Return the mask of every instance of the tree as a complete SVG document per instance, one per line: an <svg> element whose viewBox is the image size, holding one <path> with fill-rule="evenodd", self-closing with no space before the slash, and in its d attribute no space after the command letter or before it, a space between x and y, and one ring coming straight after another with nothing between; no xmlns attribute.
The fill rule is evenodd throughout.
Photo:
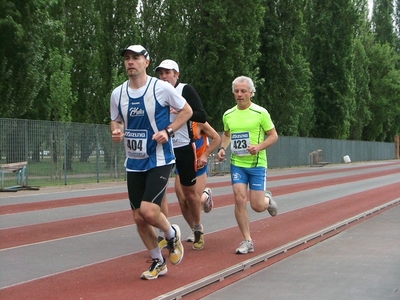
<svg viewBox="0 0 400 300"><path fill-rule="evenodd" d="M370 104L371 100L371 96L369 88L370 77L369 70L370 61L364 48L369 47L373 37L370 30L370 23L368 19L368 5L366 0L361 0L357 2L356 7L358 11L358 19L355 33L354 54L354 77L355 99L355 106L354 113L351 117L349 139L356 140L360 140L362 137L363 128L370 122L371 118Z"/></svg>
<svg viewBox="0 0 400 300"><path fill-rule="evenodd" d="M393 141L395 135L400 133L400 128L400 54L396 51L397 43L395 34L398 30L393 26L398 20L393 8L394 1L390 0L375 0L372 19L372 26L375 39L367 50L368 55L371 62L370 69L371 79L370 84L370 88L372 99L371 103L372 119L370 123L364 128L363 135L364 139L374 141Z"/></svg>
<svg viewBox="0 0 400 300"><path fill-rule="evenodd" d="M290 0L273 1L261 0L250 0L244 3L234 0L219 1L159 0L110 1L54 0L27 1L17 0L0 0L0 39L8 42L0 44L0 117L109 124L109 101L112 90L126 79L123 62L119 54L129 44L141 44L148 48L152 59L148 74L155 75L154 69L162 59L171 58L177 61L181 69L181 81L191 83L199 93L208 114L208 120L217 130L222 131L222 114L235 103L232 96L231 83L236 76L245 75L254 79L257 91L253 101L269 109L280 134L347 139L390 140L395 134L399 134L400 119L398 95L399 86L398 73L400 69L400 0L375 0L371 23L367 15L367 0ZM93 151L94 144L90 135L83 132L76 140L81 142L82 160ZM101 148L108 154L106 142ZM30 142L40 144L41 138Z"/></svg>
<svg viewBox="0 0 400 300"><path fill-rule="evenodd" d="M356 39L354 52L355 52L354 64L355 96L355 108L351 120L349 134L349 139L356 140L360 140L362 137L362 133L365 126L370 122L371 118L370 105L371 101L371 97L369 89L369 82L370 78L369 73L369 60L362 43L359 39Z"/></svg>
<svg viewBox="0 0 400 300"><path fill-rule="evenodd" d="M382 141L393 142L394 136L400 132L400 125L399 121L400 109L400 70L395 68L400 64L400 57L389 44L381 44L377 43L367 50L370 61L370 90L372 100L370 104L370 110L373 112L371 122L363 129L363 139L371 141Z"/></svg>
<svg viewBox="0 0 400 300"><path fill-rule="evenodd" d="M260 89L260 93L261 97L258 97L258 101L269 110L274 120L275 125L280 134L290 136L307 136L314 123L312 96L310 90L310 86L311 74L308 63L304 56L303 44L304 40L305 28L303 17L302 1L285 1L265 1L266 11L264 22L264 27L261 34L261 42L260 75L264 82Z"/></svg>
<svg viewBox="0 0 400 300"><path fill-rule="evenodd" d="M50 68L52 72L50 75L50 84L49 103L49 107L50 119L59 121L68 122L72 122L72 107L76 101L76 97L73 96L71 89L71 79L72 59L60 53L59 49L57 48L51 51L49 60Z"/></svg>
<svg viewBox="0 0 400 300"><path fill-rule="evenodd" d="M92 106L96 106L97 117L100 123L109 123L109 103L112 89L126 80L126 73L124 67L123 60L120 54L123 49L132 44L141 44L139 21L136 13L136 8L138 5L138 0L130 1L128 10L126 6L126 1L119 0L107 1L97 0L93 10L99 11L94 27L97 30L92 33L97 42L97 51L94 53L93 62L95 66L99 66L97 77L91 79L96 92L93 100Z"/></svg>
<svg viewBox="0 0 400 300"><path fill-rule="evenodd" d="M188 22L187 9L182 0L153 0L151 1L145 0L140 2L139 17L139 23L141 30L141 36L143 42L149 50L153 67L148 69L148 73L156 76L154 69L163 59L174 59L181 67L185 51L185 42L188 35L189 26ZM182 69L182 75L186 71Z"/></svg>
<svg viewBox="0 0 400 300"><path fill-rule="evenodd" d="M189 34L185 42L186 56L182 64L183 80L188 81L195 87L203 101L204 106L209 115L208 121L217 130L222 131L222 116L225 110L233 106L232 82L237 76L244 75L251 77L255 82L259 83L257 62L260 55L259 50L259 37L264 11L261 0L248 0L246 4L233 0L219 1L206 0L199 2L187 1L188 14L190 23Z"/></svg>
<svg viewBox="0 0 400 300"><path fill-rule="evenodd" d="M400 55L400 0L396 0L395 5L395 10L394 17L395 23L394 21L395 27L395 31L394 29L395 35L396 50Z"/></svg>
<svg viewBox="0 0 400 300"><path fill-rule="evenodd" d="M315 102L315 114L316 122L313 131L313 137L343 139L348 138L349 134L351 119L354 112L354 89L353 66L355 26L357 21L357 15L353 1L347 0L330 0L324 1L312 0L309 7L310 11L308 22L309 46L309 59L313 77L312 89Z"/></svg>
<svg viewBox="0 0 400 300"><path fill-rule="evenodd" d="M373 30L376 35L376 42L383 44L387 43L393 47L397 46L396 45L395 40L395 36L393 24L394 8L393 6L394 2L393 0L374 0L373 12L372 19Z"/></svg>
<svg viewBox="0 0 400 300"><path fill-rule="evenodd" d="M45 71L47 64L45 57L46 50L42 42L43 37L41 24L48 22L45 18L45 13L42 9L42 2L38 3L31 1L16 0L12 1L2 0L0 3L0 40L7 41L0 44L0 108L0 117L13 118L21 118L28 117L30 110L34 107L37 97L45 82L46 75Z"/></svg>
<svg viewBox="0 0 400 300"><path fill-rule="evenodd" d="M68 42L67 49L74 62L71 79L73 84L73 92L79 100L73 107L74 122L87 123L109 123L109 101L111 92L115 85L126 79L125 72L119 53L128 45L138 41L138 30L135 24L137 20L135 16L136 10L126 9L126 2L120 0L104 1L99 0L93 1L69 0L66 9L67 38ZM136 7L138 1L132 1L129 6Z"/></svg>

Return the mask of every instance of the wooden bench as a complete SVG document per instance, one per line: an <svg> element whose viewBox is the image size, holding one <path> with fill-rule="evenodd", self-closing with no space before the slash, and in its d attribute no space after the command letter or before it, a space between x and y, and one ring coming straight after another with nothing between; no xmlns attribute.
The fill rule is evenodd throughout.
<svg viewBox="0 0 400 300"><path fill-rule="evenodd" d="M0 164L1 180L1 185L0 192L16 192L23 189L32 190L39 190L39 187L34 187L26 185L26 173L25 175L26 168L28 164L26 160L23 162L12 163L6 164ZM17 184L16 186L6 187L4 185L5 173L16 173L17 179Z"/></svg>

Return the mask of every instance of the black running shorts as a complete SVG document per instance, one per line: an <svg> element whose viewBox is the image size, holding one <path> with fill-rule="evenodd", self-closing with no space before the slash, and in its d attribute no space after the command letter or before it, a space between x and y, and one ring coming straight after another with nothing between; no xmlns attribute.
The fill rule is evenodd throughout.
<svg viewBox="0 0 400 300"><path fill-rule="evenodd" d="M176 159L176 167L178 171L180 177L180 181L181 185L186 186L192 186L196 184L197 168L197 161L195 143L191 143L186 146L181 147L177 148L174 148Z"/></svg>
<svg viewBox="0 0 400 300"><path fill-rule="evenodd" d="M131 208L135 209L139 208L142 201L151 202L161 206L161 203L167 188L168 182L173 165L167 165L165 166L157 167L149 170L145 172L127 172L127 182L128 192Z"/></svg>

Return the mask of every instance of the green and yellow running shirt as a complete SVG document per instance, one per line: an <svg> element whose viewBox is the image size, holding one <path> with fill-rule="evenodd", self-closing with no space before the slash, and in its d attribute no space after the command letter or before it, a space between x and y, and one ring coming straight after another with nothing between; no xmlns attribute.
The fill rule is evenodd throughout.
<svg viewBox="0 0 400 300"><path fill-rule="evenodd" d="M267 155L266 150L262 150L256 155L252 155L248 152L247 148L250 144L254 145L262 143L265 140L266 132L274 128L270 115L266 109L254 103L252 103L246 110L239 110L236 106L226 111L223 116L224 131L230 131L231 139L231 163L236 166L241 167L267 167Z"/></svg>

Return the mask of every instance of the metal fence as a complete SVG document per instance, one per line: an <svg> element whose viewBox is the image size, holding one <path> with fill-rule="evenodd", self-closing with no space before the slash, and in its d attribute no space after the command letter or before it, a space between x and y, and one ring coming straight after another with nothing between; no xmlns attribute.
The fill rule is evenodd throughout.
<svg viewBox="0 0 400 300"><path fill-rule="evenodd" d="M275 168L314 165L322 165L330 163L336 164L344 162L344 156L349 156L352 162L384 160L396 159L396 148L395 143L346 140L323 139L317 138L291 137L281 136L276 144L271 147L268 151L268 164L269 168Z"/></svg>
<svg viewBox="0 0 400 300"><path fill-rule="evenodd" d="M123 164L125 157L123 145L113 143L111 138L110 127L106 125L87 124L15 119L0 119L0 165L27 161L28 163L25 173L25 185L57 185L64 184L107 181L125 178L125 171ZM15 183L16 177L12 172L3 174L3 185L6 186Z"/></svg>
<svg viewBox="0 0 400 300"><path fill-rule="evenodd" d="M125 158L125 153L122 143L116 144L112 142L109 125L104 125L13 119L0 119L0 160L2 188L21 184L28 186L63 185L78 183L110 181L125 180L125 169L123 165ZM268 150L268 158L269 168L276 168L311 165L319 165L329 163L342 163L344 156L348 155L353 162L363 161L396 159L395 143L387 143L324 139L281 136L276 144ZM229 160L219 163L214 152L209 158L210 176L229 173ZM17 170L5 167L11 163L19 163L28 162L22 173ZM228 148L227 157L231 154Z"/></svg>

